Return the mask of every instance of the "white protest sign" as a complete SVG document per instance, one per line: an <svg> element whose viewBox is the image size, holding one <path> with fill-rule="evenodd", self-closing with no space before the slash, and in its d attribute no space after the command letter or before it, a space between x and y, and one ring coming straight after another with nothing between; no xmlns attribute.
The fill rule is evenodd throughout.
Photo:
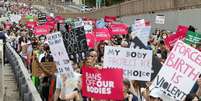
<svg viewBox="0 0 201 101"><path fill-rule="evenodd" d="M177 41L174 46L174 48L173 48L158 74L152 84L150 88L152 89L152 88L156 87L160 88L161 92L165 95L176 100L183 101L185 97L190 91L198 78L201 72L201 52L187 45L183 42L181 41ZM165 98L163 99L166 101Z"/></svg>
<svg viewBox="0 0 201 101"><path fill-rule="evenodd" d="M131 35L133 39L136 35L141 41L142 41L145 46L147 46L147 42L148 42L151 30L151 26L150 25L146 26L148 25L145 25L145 20L143 19L141 20L137 20L136 19L135 24L132 25L132 31Z"/></svg>
<svg viewBox="0 0 201 101"><path fill-rule="evenodd" d="M145 46L147 46L147 43L149 40L151 30L151 26L144 26L146 27L142 27L139 31L138 29L138 33L137 31L136 34L134 30L135 36L136 36L142 41Z"/></svg>
<svg viewBox="0 0 201 101"><path fill-rule="evenodd" d="M92 21L84 21L84 28L85 32L92 32L93 28L93 26Z"/></svg>
<svg viewBox="0 0 201 101"><path fill-rule="evenodd" d="M75 22L74 23L74 28L76 28L84 26L84 22L82 21L77 21Z"/></svg>
<svg viewBox="0 0 201 101"><path fill-rule="evenodd" d="M140 28L145 26L145 20L143 19L139 19L141 20L135 20L135 25L134 23L135 27Z"/></svg>
<svg viewBox="0 0 201 101"><path fill-rule="evenodd" d="M50 47L51 53L53 56L54 60L56 64L58 73L66 73L68 74L68 78L73 77L73 69L71 64L69 60L69 58L64 45L62 37L61 32L54 32L56 33L49 34L47 35L48 43Z"/></svg>
<svg viewBox="0 0 201 101"><path fill-rule="evenodd" d="M165 16L163 15L157 15L155 21L156 24L165 24Z"/></svg>
<svg viewBox="0 0 201 101"><path fill-rule="evenodd" d="M20 19L21 21L21 16L19 15L11 15L10 18L11 23L12 22L19 23Z"/></svg>
<svg viewBox="0 0 201 101"><path fill-rule="evenodd" d="M118 47L106 46L105 49L104 56L104 60L103 65L104 67L119 68L123 68L124 70L124 76L129 79L132 80L149 81L150 81L151 76L152 60L152 51L150 50L136 49L126 48Z"/></svg>

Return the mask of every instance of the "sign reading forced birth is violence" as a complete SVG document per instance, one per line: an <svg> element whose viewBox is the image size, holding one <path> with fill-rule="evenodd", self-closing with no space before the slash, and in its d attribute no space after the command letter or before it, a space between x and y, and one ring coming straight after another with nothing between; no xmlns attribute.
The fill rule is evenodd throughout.
<svg viewBox="0 0 201 101"><path fill-rule="evenodd" d="M113 68L123 68L124 72L124 76L129 79L132 80L149 81L150 81L151 76L152 60L152 51L150 50L138 49L124 48L118 47L106 46L105 48L104 57L104 61L103 63L104 67Z"/></svg>
<svg viewBox="0 0 201 101"><path fill-rule="evenodd" d="M86 39L85 34L84 27L78 27L80 28L75 28L70 31L72 32L67 32L63 34L63 38L66 50L67 50L68 54L70 59L77 63L78 62L79 62L84 59L88 50L87 40Z"/></svg>
<svg viewBox="0 0 201 101"><path fill-rule="evenodd" d="M56 64L58 73L66 73L68 74L68 78L69 77L73 76L73 71L71 63L70 63L68 55L64 46L63 39L61 33L62 32L54 32L56 33L49 34L47 35L48 43L50 47L51 53L53 55L54 61Z"/></svg>
<svg viewBox="0 0 201 101"><path fill-rule="evenodd" d="M160 88L161 91L164 96L161 98L166 97L172 98L176 100L183 101L185 97L190 91L198 78L201 72L201 52L193 48L181 41L177 41L174 46L174 47L170 53L163 66L154 80L154 81L150 88L152 88L151 89L155 87Z"/></svg>
<svg viewBox="0 0 201 101"><path fill-rule="evenodd" d="M82 70L82 92L83 96L90 97L97 99L106 99L119 100L123 100L123 73L122 69L98 69L94 67L83 67ZM111 76L108 76L109 75Z"/></svg>

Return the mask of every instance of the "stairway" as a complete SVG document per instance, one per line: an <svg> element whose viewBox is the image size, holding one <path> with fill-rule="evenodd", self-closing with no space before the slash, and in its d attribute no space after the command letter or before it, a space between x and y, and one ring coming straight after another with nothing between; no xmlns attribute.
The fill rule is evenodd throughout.
<svg viewBox="0 0 201 101"><path fill-rule="evenodd" d="M14 76L15 76L10 65L9 64L5 64L4 68L3 69L4 73L3 71L4 81L3 83L4 87L4 101L21 101L20 99L19 90L17 86L17 83Z"/></svg>

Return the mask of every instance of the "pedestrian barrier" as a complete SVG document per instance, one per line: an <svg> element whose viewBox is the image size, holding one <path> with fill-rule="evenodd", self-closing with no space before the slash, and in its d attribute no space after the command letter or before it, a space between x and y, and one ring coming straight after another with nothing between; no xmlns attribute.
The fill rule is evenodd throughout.
<svg viewBox="0 0 201 101"><path fill-rule="evenodd" d="M16 52L11 46L9 43L6 43L5 52L6 52L6 56L9 62L10 63L15 75L15 78L17 82L18 87L19 87L21 99L24 101L42 101L42 100L37 90L32 82L31 78L31 74L28 73L28 71L25 66L22 60L18 54Z"/></svg>

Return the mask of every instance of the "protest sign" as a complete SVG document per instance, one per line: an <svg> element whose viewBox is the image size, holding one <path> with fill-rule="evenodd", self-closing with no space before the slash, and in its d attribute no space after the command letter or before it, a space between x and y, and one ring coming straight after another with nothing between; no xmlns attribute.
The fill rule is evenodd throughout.
<svg viewBox="0 0 201 101"><path fill-rule="evenodd" d="M38 76L39 77L43 75L47 76L54 75L54 74L56 70L56 66L54 62L45 62L39 63L39 62L37 59L33 61L32 64L32 73L34 76Z"/></svg>
<svg viewBox="0 0 201 101"><path fill-rule="evenodd" d="M106 40L109 40L111 37L108 29L106 28L97 28L99 29L94 29L94 33L96 38L97 43L98 42Z"/></svg>
<svg viewBox="0 0 201 101"><path fill-rule="evenodd" d="M56 21L59 23L63 24L65 19L61 16L56 16L55 18L55 22Z"/></svg>
<svg viewBox="0 0 201 101"><path fill-rule="evenodd" d="M50 27L47 25L41 25L34 27L34 29L33 33L36 35L41 36L39 35L44 35L49 34L50 31Z"/></svg>
<svg viewBox="0 0 201 101"><path fill-rule="evenodd" d="M84 23L84 28L85 32L92 32L93 28L93 24L92 21L86 21L82 22Z"/></svg>
<svg viewBox="0 0 201 101"><path fill-rule="evenodd" d="M163 15L157 15L155 21L156 24L165 24L165 16Z"/></svg>
<svg viewBox="0 0 201 101"><path fill-rule="evenodd" d="M94 34L92 33L86 33L86 35L87 43L88 47L93 48L95 47L96 40L94 39L96 39Z"/></svg>
<svg viewBox="0 0 201 101"><path fill-rule="evenodd" d="M46 14L44 13L39 13L38 16L38 20L39 24L42 24L46 22L47 21L46 16Z"/></svg>
<svg viewBox="0 0 201 101"><path fill-rule="evenodd" d="M185 37L186 37L186 35L188 31L188 27L183 25L178 25L177 28L176 34L178 34L181 38L181 39Z"/></svg>
<svg viewBox="0 0 201 101"><path fill-rule="evenodd" d="M26 24L26 22L30 22L35 21L37 22L38 21L38 17L36 16L27 16L29 17L25 16L22 16L20 22L21 23Z"/></svg>
<svg viewBox="0 0 201 101"><path fill-rule="evenodd" d="M146 21L143 19L136 19L134 23L134 27L137 28L141 28L146 26Z"/></svg>
<svg viewBox="0 0 201 101"><path fill-rule="evenodd" d="M10 17L10 21L13 22L14 22L18 24L21 19L21 16L19 15L11 15Z"/></svg>
<svg viewBox="0 0 201 101"><path fill-rule="evenodd" d="M105 16L104 19L105 22L111 22L116 21L116 16Z"/></svg>
<svg viewBox="0 0 201 101"><path fill-rule="evenodd" d="M109 30L110 30L110 34L113 35L124 34L128 34L128 25L124 24L111 24Z"/></svg>
<svg viewBox="0 0 201 101"><path fill-rule="evenodd" d="M152 52L151 50L137 49L125 48L119 47L105 46L104 57L103 66L106 67L111 67L123 68L124 72L124 76L129 79L132 80L149 81L150 81L151 76L152 60Z"/></svg>
<svg viewBox="0 0 201 101"><path fill-rule="evenodd" d="M185 43L189 44L190 45L197 46L195 45L201 42L201 34L200 33L188 31L188 32L185 39Z"/></svg>
<svg viewBox="0 0 201 101"><path fill-rule="evenodd" d="M54 18L50 16L46 16L47 22L55 21L54 20Z"/></svg>
<svg viewBox="0 0 201 101"><path fill-rule="evenodd" d="M122 69L98 69L94 67L82 67L82 92L83 96L90 97L97 99L106 99L119 100L123 100L123 73Z"/></svg>
<svg viewBox="0 0 201 101"><path fill-rule="evenodd" d="M167 96L175 99L180 101L184 100L185 96L189 93L199 76L201 72L201 67L200 62L201 62L199 58L201 57L201 53L197 50L193 48L181 41L177 41L174 46L174 47L170 53L158 74L152 84L150 88L151 89L156 87L160 89L163 94Z"/></svg>
<svg viewBox="0 0 201 101"><path fill-rule="evenodd" d="M85 35L84 27L78 27L80 28L75 28L73 29L69 32L64 33L63 36L65 47L68 53L70 59L77 63L78 62L79 62L85 58L86 54L88 51L87 41Z"/></svg>
<svg viewBox="0 0 201 101"><path fill-rule="evenodd" d="M48 21L44 24L49 26L51 30L55 29L56 25L56 22L54 21Z"/></svg>
<svg viewBox="0 0 201 101"><path fill-rule="evenodd" d="M36 27L37 26L37 22L32 22L28 21L30 22L26 22L26 27L30 29Z"/></svg>
<svg viewBox="0 0 201 101"><path fill-rule="evenodd" d="M134 36L136 36L142 41L145 46L147 46L147 43L149 39L151 30L151 26L143 26L145 27L141 26L142 27L139 26L134 28L132 33L136 34L131 36L133 37L132 38L134 38Z"/></svg>
<svg viewBox="0 0 201 101"><path fill-rule="evenodd" d="M106 22L105 24L104 19L100 19L102 20L97 20L96 23L96 28L105 28L106 26Z"/></svg>
<svg viewBox="0 0 201 101"><path fill-rule="evenodd" d="M73 69L71 63L70 63L68 55L64 46L63 40L62 36L60 32L54 32L56 33L48 34L47 37L48 42L50 49L52 56L53 54L54 61L56 64L57 68L57 72L60 73L67 73L69 78L73 77Z"/></svg>
<svg viewBox="0 0 201 101"><path fill-rule="evenodd" d="M78 21L74 22L74 28L84 27L82 26L84 26L84 22L82 21Z"/></svg>
<svg viewBox="0 0 201 101"><path fill-rule="evenodd" d="M177 29L176 34L169 35L169 36L164 39L165 44L167 48L172 49L175 43L179 40L184 40L186 36L186 34L188 31L188 27L180 25L176 27L178 28Z"/></svg>
<svg viewBox="0 0 201 101"><path fill-rule="evenodd" d="M147 48L140 39L136 36L135 38L130 41L129 46L130 48L137 49L147 49Z"/></svg>

